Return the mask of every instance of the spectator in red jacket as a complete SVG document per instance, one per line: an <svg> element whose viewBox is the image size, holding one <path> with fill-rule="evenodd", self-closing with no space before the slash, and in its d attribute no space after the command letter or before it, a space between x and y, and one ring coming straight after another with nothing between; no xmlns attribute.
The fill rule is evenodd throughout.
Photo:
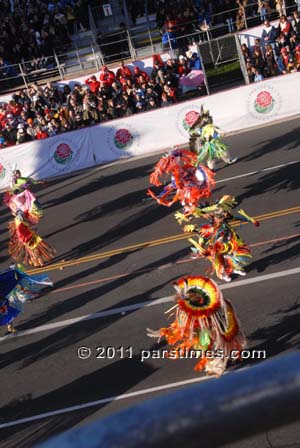
<svg viewBox="0 0 300 448"><path fill-rule="evenodd" d="M191 70L188 65L187 60L183 55L180 55L179 58L179 62L177 68L177 73L178 73L180 77L184 75L187 75Z"/></svg>
<svg viewBox="0 0 300 448"><path fill-rule="evenodd" d="M15 116L21 115L20 114L22 109L22 105L17 103L13 100L10 100L8 104L8 110Z"/></svg>
<svg viewBox="0 0 300 448"><path fill-rule="evenodd" d="M112 83L115 82L116 78L114 73L107 68L106 66L102 66L99 79L100 79L100 82L104 83L104 86L107 87L111 87Z"/></svg>
<svg viewBox="0 0 300 448"><path fill-rule="evenodd" d="M169 14L167 17L166 15L166 20L164 25L166 30L176 33L178 31L179 27L179 22L178 18L174 18L174 20Z"/></svg>
<svg viewBox="0 0 300 448"><path fill-rule="evenodd" d="M290 23L285 15L282 15L280 18L279 24L278 27L278 34L284 33L282 34L289 36L292 30L292 28L291 23Z"/></svg>
<svg viewBox="0 0 300 448"><path fill-rule="evenodd" d="M136 66L134 68L134 79L135 83L139 85L142 82L149 82L149 77L146 72L141 70ZM141 75L143 78L143 80L140 79Z"/></svg>
<svg viewBox="0 0 300 448"><path fill-rule="evenodd" d="M297 45L295 48L294 56L296 68L299 70L300 68L300 45Z"/></svg>
<svg viewBox="0 0 300 448"><path fill-rule="evenodd" d="M168 101L172 102L173 103L177 102L176 91L176 89L171 87L167 85L164 85L163 88L163 93L167 95Z"/></svg>
<svg viewBox="0 0 300 448"><path fill-rule="evenodd" d="M96 76L91 76L91 77L86 80L85 79L85 84L88 85L91 92L97 94L99 90L100 86L100 82L98 80L97 82Z"/></svg>
<svg viewBox="0 0 300 448"><path fill-rule="evenodd" d="M37 126L36 129L37 133L36 131L36 138L37 140L44 139L48 137L48 133L42 130L41 127Z"/></svg>
<svg viewBox="0 0 300 448"><path fill-rule="evenodd" d="M4 127L7 120L6 119L6 110L4 106L5 105L0 104L0 124L2 128Z"/></svg>
<svg viewBox="0 0 300 448"><path fill-rule="evenodd" d="M288 73L297 71L296 70L295 63L292 53L291 54L288 47L285 47L281 49L281 57L286 70L285 69L285 73L288 72Z"/></svg>
<svg viewBox="0 0 300 448"><path fill-rule="evenodd" d="M132 74L129 68L124 65L124 61L121 61L121 67L117 70L116 75L117 78L122 85L124 85L125 84L127 79L132 79Z"/></svg>

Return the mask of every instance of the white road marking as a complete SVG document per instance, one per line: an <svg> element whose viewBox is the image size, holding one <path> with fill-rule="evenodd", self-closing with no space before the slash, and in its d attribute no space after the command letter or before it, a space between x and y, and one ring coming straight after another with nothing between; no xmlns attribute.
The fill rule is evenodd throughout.
<svg viewBox="0 0 300 448"><path fill-rule="evenodd" d="M287 163L261 169L262 170L258 170L235 176L228 178L223 179L216 181L216 184L229 181L232 180L244 177L246 177L259 173L263 172L277 169L283 167L295 164L300 162L300 161L293 161L288 163Z"/></svg>
<svg viewBox="0 0 300 448"><path fill-rule="evenodd" d="M163 385L137 391L120 395L105 398L101 399L95 401L73 406L68 407L24 418L13 421L0 424L0 429L1 429L38 420L43 419L62 414L74 411L76 411L104 404L114 401L126 399L159 391L178 387L189 384L196 383L214 378L213 376L205 376Z"/></svg>
<svg viewBox="0 0 300 448"><path fill-rule="evenodd" d="M85 321L95 319L103 318L118 314L134 311L138 309L159 305L170 302L174 300L174 295L150 301L142 302L121 307L117 307L96 313L84 315L82 316L44 325L34 328L7 335L0 338L0 342L8 339L38 333L72 325ZM220 285L220 289L223 290L239 287L283 277L299 274L300 272L300 267L258 276L242 280L234 281L230 283Z"/></svg>

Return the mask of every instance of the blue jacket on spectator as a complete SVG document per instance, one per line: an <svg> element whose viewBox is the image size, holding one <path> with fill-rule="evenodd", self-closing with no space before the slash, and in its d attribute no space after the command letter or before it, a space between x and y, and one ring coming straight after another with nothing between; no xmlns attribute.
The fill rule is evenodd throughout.
<svg viewBox="0 0 300 448"><path fill-rule="evenodd" d="M8 61L4 60L2 60L2 64L0 61L0 70L1 76L8 77L12 77L17 75L17 73L13 65L11 65Z"/></svg>
<svg viewBox="0 0 300 448"><path fill-rule="evenodd" d="M178 46L175 34L172 32L167 31L163 34L162 39L162 43L164 47L167 47L173 49L177 49L178 47Z"/></svg>
<svg viewBox="0 0 300 448"><path fill-rule="evenodd" d="M263 74L257 73L256 73L254 77L254 82L259 82L263 80L264 79L262 75Z"/></svg>
<svg viewBox="0 0 300 448"><path fill-rule="evenodd" d="M200 59L197 54L198 53L193 53L191 58L189 62L189 63L191 70L202 70L202 67Z"/></svg>
<svg viewBox="0 0 300 448"><path fill-rule="evenodd" d="M275 42L277 36L277 32L275 28L272 25L268 31L264 28L261 36L265 43L270 44ZM265 38L267 37L269 38L266 42Z"/></svg>
<svg viewBox="0 0 300 448"><path fill-rule="evenodd" d="M281 75L285 69L285 67L281 54L279 57L278 55L277 62L278 69L279 71Z"/></svg>

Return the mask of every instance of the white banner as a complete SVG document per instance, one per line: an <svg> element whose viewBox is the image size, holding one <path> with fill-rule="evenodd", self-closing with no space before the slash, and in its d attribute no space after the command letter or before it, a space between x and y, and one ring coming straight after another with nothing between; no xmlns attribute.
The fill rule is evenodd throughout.
<svg viewBox="0 0 300 448"><path fill-rule="evenodd" d="M295 115L300 113L300 105L298 99L300 92L300 73L280 76L258 83L245 86L161 109L155 111L138 114L128 118L111 121L100 126L93 130L93 140L104 143L93 145L97 164L108 160L107 149L113 153L110 159L129 157L147 153L162 149L167 149L173 146L187 143L189 128L195 119L195 115L199 113L202 103L205 109L209 109L214 118L214 122L226 132L230 132L253 127L262 123L267 123L281 118Z"/></svg>
<svg viewBox="0 0 300 448"><path fill-rule="evenodd" d="M137 114L130 117L105 123L93 129L92 138L96 162L101 163L105 161L141 155L158 150L170 147L175 140L177 145L187 141L187 136L181 136L176 129L174 113L176 116L177 106L173 106L149 112ZM110 157L107 153L108 149L110 152ZM102 144L97 145L97 142L102 142Z"/></svg>
<svg viewBox="0 0 300 448"><path fill-rule="evenodd" d="M37 179L44 179L65 173L69 173L74 171L92 166L95 164L91 142L89 135L89 128L60 135L46 139L23 144L1 150L0 155L0 188L6 187L10 181L13 169L19 168L23 176L31 176Z"/></svg>

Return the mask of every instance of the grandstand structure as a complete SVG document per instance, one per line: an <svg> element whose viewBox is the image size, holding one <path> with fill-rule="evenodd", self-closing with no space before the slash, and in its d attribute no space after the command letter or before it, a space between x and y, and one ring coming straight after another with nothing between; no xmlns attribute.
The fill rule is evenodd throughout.
<svg viewBox="0 0 300 448"><path fill-rule="evenodd" d="M156 14L147 12L147 1L143 17L137 17L134 24L128 12L125 0L121 3L117 0L112 0L108 9L106 3L95 6L88 5L88 23L87 28L81 29L75 21L69 44L53 49L53 54L46 57L41 67L32 69L32 61L22 60L18 63L10 64L5 76L0 77L0 94L35 82L42 83L49 79L54 80L70 79L85 75L99 70L103 64L114 66L122 60L130 61L139 60L153 54L162 54L165 50L162 44L162 31L157 22ZM235 45L232 47L233 35L239 28L237 15L240 8L234 8L223 12L211 15L209 25L197 19L190 23L191 33L179 36L178 40L183 39L191 44L196 43L201 45L201 54L204 60L216 67L238 59L237 51ZM257 3L250 1L243 9L245 29L261 24L261 18L257 8ZM295 3L290 0L287 0L285 9L287 14L295 9ZM269 11L269 19L278 19L278 12L274 8Z"/></svg>

